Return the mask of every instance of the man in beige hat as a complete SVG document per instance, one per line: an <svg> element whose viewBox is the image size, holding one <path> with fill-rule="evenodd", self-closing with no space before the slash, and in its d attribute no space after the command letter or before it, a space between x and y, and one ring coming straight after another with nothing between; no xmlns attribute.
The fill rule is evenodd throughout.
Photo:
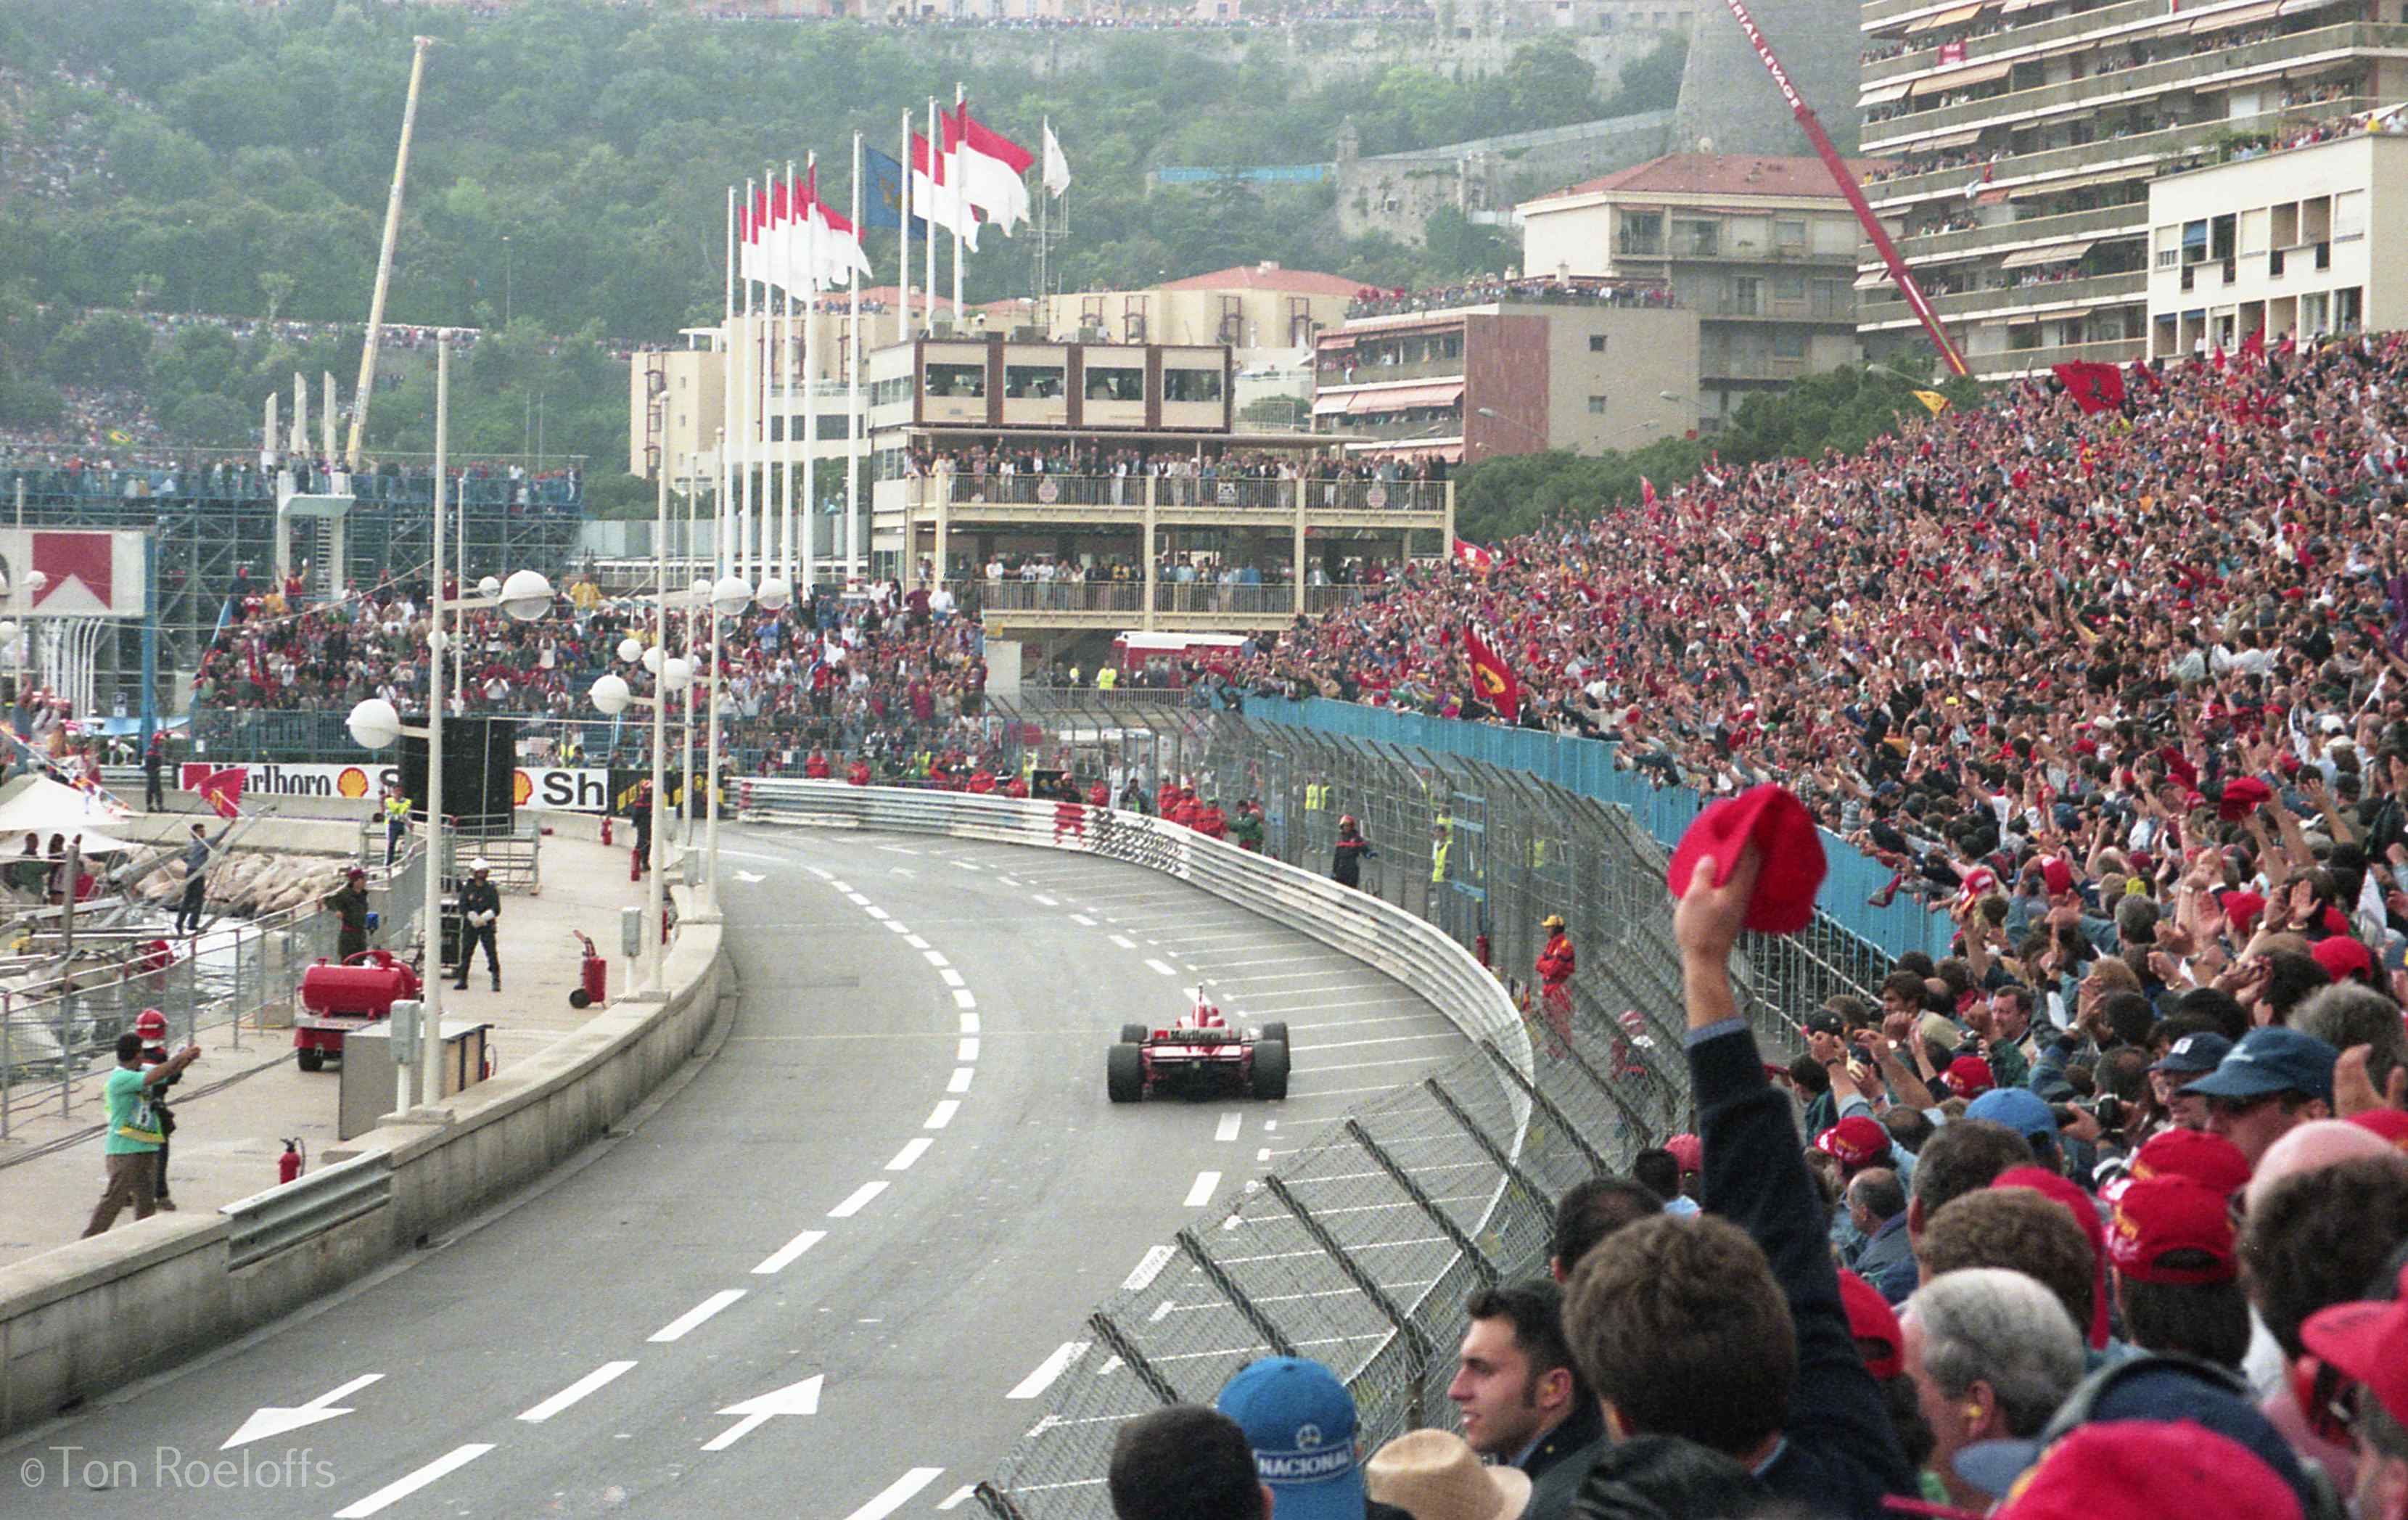
<svg viewBox="0 0 2408 1520"><path fill-rule="evenodd" d="M1387 1443L1372 1455L1365 1470L1369 1498L1402 1510L1417 1520L1519 1520L1530 1497L1531 1481L1515 1467L1484 1466L1463 1438L1447 1431L1426 1429L1410 1432Z"/></svg>

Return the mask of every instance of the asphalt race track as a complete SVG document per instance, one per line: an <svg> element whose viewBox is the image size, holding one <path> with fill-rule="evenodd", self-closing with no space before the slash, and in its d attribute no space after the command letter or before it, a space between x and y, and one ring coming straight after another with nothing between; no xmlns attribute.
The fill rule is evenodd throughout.
<svg viewBox="0 0 2408 1520"><path fill-rule="evenodd" d="M15 1441L0 1459L0 1513L18 1517L544 1516L800 1516L836 1520L978 1511L968 1491L1036 1420L1088 1312L1182 1224L1218 1216L1257 1173L1351 1106L1463 1054L1453 1026L1403 986L1301 936L1142 868L1048 851L913 837L737 829L723 841L729 941L740 991L723 1045L633 1126L460 1234L247 1341ZM1287 1101L1107 1103L1104 1051L1123 1022L1169 1023L1201 975L1233 1023L1285 1018L1294 1029L1295 1072Z"/></svg>

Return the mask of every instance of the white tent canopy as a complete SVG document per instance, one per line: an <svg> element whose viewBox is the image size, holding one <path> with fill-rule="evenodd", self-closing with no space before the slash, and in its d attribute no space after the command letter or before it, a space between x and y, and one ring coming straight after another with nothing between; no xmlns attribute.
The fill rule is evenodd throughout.
<svg viewBox="0 0 2408 1520"><path fill-rule="evenodd" d="M0 842L29 833L40 835L46 849L49 837L54 834L81 838L84 853L96 853L127 851L137 847L101 833L102 827L122 821L124 811L99 798L37 774L26 774L0 785Z"/></svg>

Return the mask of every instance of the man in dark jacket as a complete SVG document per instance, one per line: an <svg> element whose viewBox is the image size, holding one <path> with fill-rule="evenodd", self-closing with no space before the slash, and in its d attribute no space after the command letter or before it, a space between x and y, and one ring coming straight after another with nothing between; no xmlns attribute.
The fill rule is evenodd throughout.
<svg viewBox="0 0 2408 1520"><path fill-rule="evenodd" d="M322 905L337 915L338 927L337 960L346 961L368 949L368 922L372 904L365 884L366 871L355 866L348 873L344 886L322 899Z"/></svg>
<svg viewBox="0 0 2408 1520"><path fill-rule="evenodd" d="M1467 1442L1491 1461L1519 1468L1534 1484L1521 1520L1565 1520L1584 1475L1605 1444L1604 1421L1594 1395L1578 1375L1561 1324L1562 1289L1551 1280L1534 1279L1478 1290L1467 1305L1468 1326L1448 1394L1458 1409Z"/></svg>
<svg viewBox="0 0 2408 1520"><path fill-rule="evenodd" d="M485 952L494 991L501 991L497 947L497 925L500 903L498 891L490 876L491 865L480 856L470 862L471 878L460 888L460 911L463 924L455 988L466 989L474 952L481 945Z"/></svg>
<svg viewBox="0 0 2408 1520"><path fill-rule="evenodd" d="M1583 1372L1597 1388L1613 1434L1683 1436L1735 1460L1773 1497L1818 1515L1881 1516L1885 1495L1915 1496L1916 1486L1883 1398L1854 1341L1827 1243L1827 1219L1803 1158L1787 1097L1769 1083L1754 1037L1737 1011L1727 968L1760 868L1752 844L1721 887L1713 884L1714 862L1702 860L1674 917L1682 957L1689 1067L1704 1153L1704 1217L1644 1219L1605 1239L1579 1265L1569 1292L1565 1326Z"/></svg>
<svg viewBox="0 0 2408 1520"><path fill-rule="evenodd" d="M1893 1305L1903 1303L1918 1285L1919 1270L1907 1228L1907 1196L1895 1172L1885 1168L1870 1168L1858 1173L1848 1183L1844 1204L1864 1241L1851 1266Z"/></svg>
<svg viewBox="0 0 2408 1520"><path fill-rule="evenodd" d="M1772 1506L1768 1489L1734 1459L1689 1441L1668 1436L1641 1436L1606 1446L1587 1471L1570 1514L1576 1520L1743 1520Z"/></svg>
<svg viewBox="0 0 2408 1520"><path fill-rule="evenodd" d="M1359 888L1362 860L1375 853L1361 833L1354 818L1350 814L1340 819L1339 835L1334 846L1332 877L1339 884Z"/></svg>

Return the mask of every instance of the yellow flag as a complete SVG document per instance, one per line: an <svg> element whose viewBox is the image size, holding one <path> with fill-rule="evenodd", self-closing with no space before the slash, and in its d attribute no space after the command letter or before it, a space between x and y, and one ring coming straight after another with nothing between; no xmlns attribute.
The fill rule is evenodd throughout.
<svg viewBox="0 0 2408 1520"><path fill-rule="evenodd" d="M1942 394L1930 391L1917 390L1911 393L1917 400L1925 406L1932 415L1937 416L1947 409L1949 401Z"/></svg>

